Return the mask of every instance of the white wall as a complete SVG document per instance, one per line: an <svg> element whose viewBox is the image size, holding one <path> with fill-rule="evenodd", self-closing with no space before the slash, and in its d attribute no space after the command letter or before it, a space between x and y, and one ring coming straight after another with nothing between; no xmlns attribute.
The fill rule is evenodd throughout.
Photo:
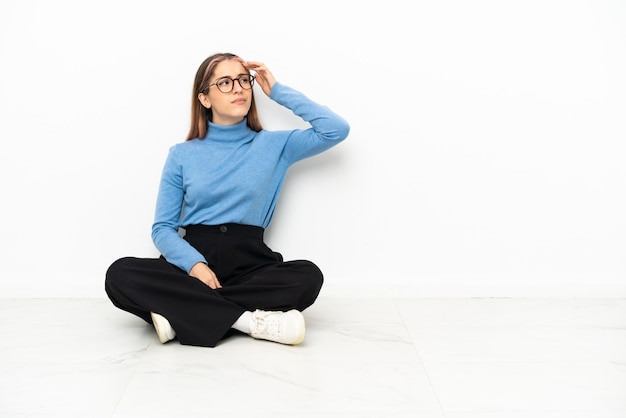
<svg viewBox="0 0 626 418"><path fill-rule="evenodd" d="M149 234L159 176L169 146L183 139L188 129L191 82L202 59L215 52L228 51L267 63L277 78L342 114L352 125L351 137L333 150L293 166L268 236L269 244L288 258L308 258L317 262L326 274L326 295L519 296L626 296L626 3L622 1L318 1L309 3L273 1L90 1L0 0L0 180L2 189L0 249L0 297L103 297L104 271L113 260L124 255L157 256ZM260 100L267 129L303 126L301 122L268 100Z"/></svg>

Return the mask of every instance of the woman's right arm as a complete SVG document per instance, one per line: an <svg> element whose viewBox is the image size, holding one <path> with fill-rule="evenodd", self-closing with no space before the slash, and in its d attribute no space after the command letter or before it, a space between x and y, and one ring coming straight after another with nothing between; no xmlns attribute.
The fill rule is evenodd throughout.
<svg viewBox="0 0 626 418"><path fill-rule="evenodd" d="M167 261L189 273L197 263L206 263L205 258L185 240L179 234L179 230L184 198L184 190L182 170L182 165L179 160L177 146L172 146L163 168L158 192L154 222L152 226L152 239L154 244Z"/></svg>

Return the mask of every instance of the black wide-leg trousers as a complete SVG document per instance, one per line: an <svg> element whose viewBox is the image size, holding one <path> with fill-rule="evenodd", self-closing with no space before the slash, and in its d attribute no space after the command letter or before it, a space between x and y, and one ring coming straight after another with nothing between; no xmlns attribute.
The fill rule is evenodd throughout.
<svg viewBox="0 0 626 418"><path fill-rule="evenodd" d="M150 312L158 313L169 320L181 344L210 347L215 347L229 332L232 326L242 313L257 309L279 311L294 309L302 311L313 304L320 292L323 281L323 274L315 264L307 260L283 261L282 255L271 250L263 241L264 228L237 224L225 224L216 226L192 225L187 227L184 239L202 254L222 285L221 289L212 289L183 270L166 261L164 257L150 258L124 257L114 262L106 272L105 289L109 298L115 306L152 323Z"/></svg>

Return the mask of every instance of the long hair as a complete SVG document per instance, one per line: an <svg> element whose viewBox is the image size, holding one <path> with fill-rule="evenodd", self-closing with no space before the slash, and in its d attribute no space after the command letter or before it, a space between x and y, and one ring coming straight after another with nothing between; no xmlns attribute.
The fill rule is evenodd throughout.
<svg viewBox="0 0 626 418"><path fill-rule="evenodd" d="M236 55L231 53L217 53L205 59L196 72L192 93L191 116L191 125L186 141L197 138L205 138L208 128L208 122L212 120L213 113L211 108L205 108L198 98L199 93L207 94L209 89L209 81L214 73L216 66L220 63L226 60L237 60L243 62L243 60ZM247 115L247 126L258 133L262 128L255 103L254 94L252 91L250 110Z"/></svg>

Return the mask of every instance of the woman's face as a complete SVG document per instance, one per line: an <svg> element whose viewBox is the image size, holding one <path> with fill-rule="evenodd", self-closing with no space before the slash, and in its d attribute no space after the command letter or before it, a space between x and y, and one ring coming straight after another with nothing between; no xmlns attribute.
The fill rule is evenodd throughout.
<svg viewBox="0 0 626 418"><path fill-rule="evenodd" d="M212 109L212 122L221 125L233 125L241 122L248 113L251 105L252 95L251 82L249 74L240 61L231 59L220 62L216 67L210 81L210 86L207 94L199 93L198 98L205 107Z"/></svg>

